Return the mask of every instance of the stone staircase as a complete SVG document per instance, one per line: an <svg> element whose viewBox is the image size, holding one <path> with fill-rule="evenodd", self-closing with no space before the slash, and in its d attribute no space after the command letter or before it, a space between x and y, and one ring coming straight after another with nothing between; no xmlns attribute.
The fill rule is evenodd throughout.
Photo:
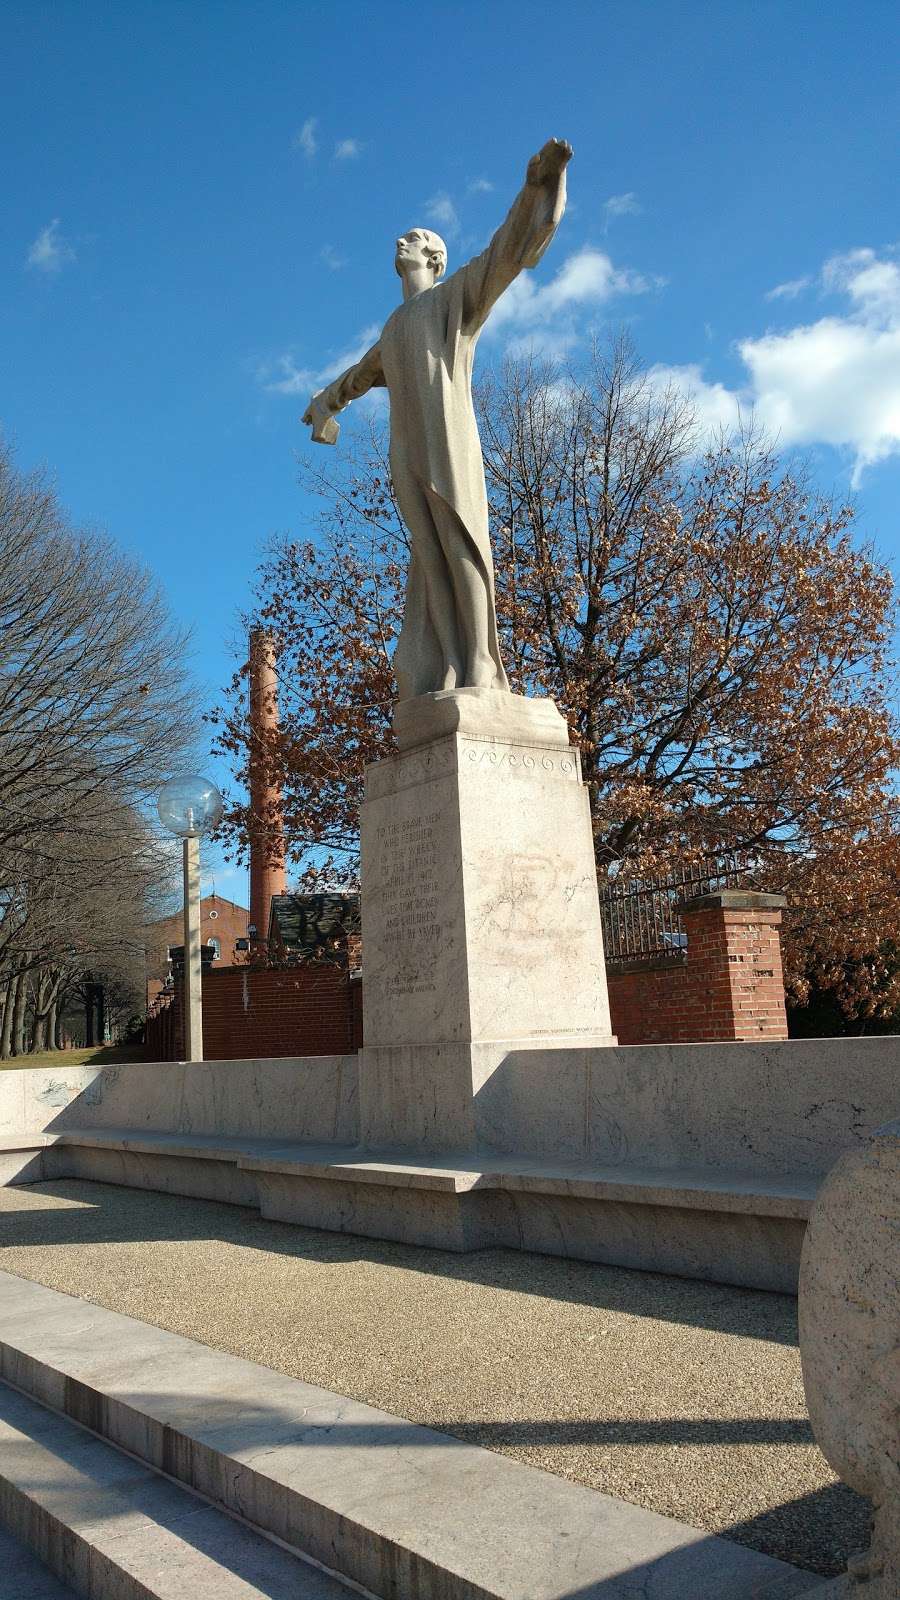
<svg viewBox="0 0 900 1600"><path fill-rule="evenodd" d="M106 1600L276 1600L349 1600L352 1591L344 1584L282 1548L238 1520L58 1414L4 1385L0 1387L0 1515L7 1529L25 1543L61 1581L55 1592ZM38 1575L32 1574L36 1595L52 1597L55 1589L38 1587Z"/></svg>
<svg viewBox="0 0 900 1600"><path fill-rule="evenodd" d="M0 1525L34 1551L73 1593L91 1600L335 1600L356 1592L386 1600L647 1600L789 1600L822 1587L808 1574L754 1551L221 1352L0 1272ZM25 1588L9 1591L9 1600L25 1600Z"/></svg>
<svg viewBox="0 0 900 1600"><path fill-rule="evenodd" d="M56 1577L30 1549L5 1531L0 1530L0 1600L72 1600L75 1591Z"/></svg>

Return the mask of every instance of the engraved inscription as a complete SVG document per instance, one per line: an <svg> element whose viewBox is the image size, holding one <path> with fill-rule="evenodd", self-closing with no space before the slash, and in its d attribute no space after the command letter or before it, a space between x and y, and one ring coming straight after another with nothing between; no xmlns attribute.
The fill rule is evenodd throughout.
<svg viewBox="0 0 900 1600"><path fill-rule="evenodd" d="M411 818L383 824L377 828L378 871L384 920L384 941L391 954L395 969L387 983L388 993L394 997L433 992L436 988L433 967L441 935L437 873L437 827L440 813L430 812Z"/></svg>

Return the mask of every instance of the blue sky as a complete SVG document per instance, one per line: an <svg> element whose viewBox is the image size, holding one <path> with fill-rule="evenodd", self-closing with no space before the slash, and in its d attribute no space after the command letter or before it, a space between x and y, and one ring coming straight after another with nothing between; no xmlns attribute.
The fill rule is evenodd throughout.
<svg viewBox="0 0 900 1600"><path fill-rule="evenodd" d="M236 626L262 545L272 532L310 529L313 508L297 488L296 451L310 448L298 421L310 385L377 328L399 297L391 250L398 231L424 222L446 235L453 266L484 244L521 184L527 158L551 134L573 142L569 212L538 272L516 284L481 341L481 360L530 343L575 357L591 331L628 323L643 359L693 391L711 424L752 403L786 443L807 450L820 485L857 496L862 532L900 569L900 13L894 0L679 3L468 3L290 4L264 0L7 3L2 16L4 200L0 234L0 425L25 466L47 463L72 514L103 526L154 569L195 641L194 669L206 704L230 675ZM239 898L243 881L218 868L217 887Z"/></svg>

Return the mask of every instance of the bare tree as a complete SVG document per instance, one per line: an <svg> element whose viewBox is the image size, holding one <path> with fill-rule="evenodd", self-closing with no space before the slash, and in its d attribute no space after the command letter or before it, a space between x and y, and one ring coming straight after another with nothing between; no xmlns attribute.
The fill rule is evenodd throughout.
<svg viewBox="0 0 900 1600"><path fill-rule="evenodd" d="M116 970L129 937L134 944L159 886L171 876L171 864L141 820L161 783L189 758L196 741L198 722L185 669L186 642L149 575L103 535L72 528L44 478L17 473L8 451L0 451L0 991L4 1004L0 1053L20 1052L29 1034L39 1047L54 1045L60 1007L85 970Z"/></svg>

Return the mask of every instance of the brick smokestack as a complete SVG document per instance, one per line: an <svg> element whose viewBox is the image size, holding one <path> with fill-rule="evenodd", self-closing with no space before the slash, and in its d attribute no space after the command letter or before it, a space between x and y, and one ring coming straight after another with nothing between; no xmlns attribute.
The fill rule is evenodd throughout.
<svg viewBox="0 0 900 1600"><path fill-rule="evenodd" d="M249 642L251 754L249 766L250 808L250 923L256 927L258 947L264 949L269 929L269 919L272 896L285 893L286 884L281 787L274 777L270 755L272 741L279 728L276 664L276 644L274 636L263 627L251 629Z"/></svg>

